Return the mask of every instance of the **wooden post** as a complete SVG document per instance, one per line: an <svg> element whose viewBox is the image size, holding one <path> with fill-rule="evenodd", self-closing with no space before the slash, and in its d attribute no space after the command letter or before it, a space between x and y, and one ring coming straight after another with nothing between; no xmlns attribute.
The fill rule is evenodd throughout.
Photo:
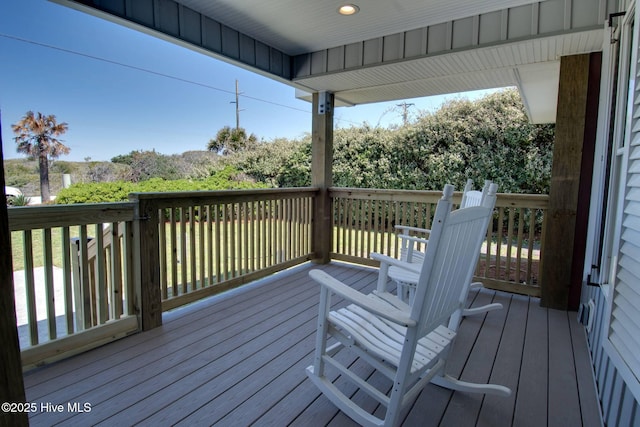
<svg viewBox="0 0 640 427"><path fill-rule="evenodd" d="M0 208L0 344L0 394L0 403L10 402L25 402L25 395L19 341L18 337L14 295L13 273L11 243L6 202ZM11 412L2 410L0 414L0 426L28 426L27 411L21 411ZM3 203L6 199L4 168L0 166L0 185ZM3 163L1 128L0 122L0 163Z"/></svg>
<svg viewBox="0 0 640 427"><path fill-rule="evenodd" d="M140 279L136 287L137 303L143 331L149 330L162 325L162 305L160 283L160 258L158 233L158 226L159 222L158 209L152 200L141 199L138 194L132 194L129 199L137 203L137 219L134 224L137 224L137 231L134 231L134 258L138 260L133 265L139 270L134 272L134 276Z"/></svg>
<svg viewBox="0 0 640 427"><path fill-rule="evenodd" d="M312 186L320 188L320 192L315 200L313 216L313 235L312 246L315 257L314 262L323 264L330 262L330 255L332 240L331 202L328 189L332 184L333 134L333 122L334 94L325 94L313 93L312 132ZM324 112L318 111L320 106ZM323 97L323 105L320 105Z"/></svg>
<svg viewBox="0 0 640 427"><path fill-rule="evenodd" d="M586 230L589 207L589 199L595 142L600 76L601 55L597 53L562 57L561 62L551 183L549 199L548 221L545 235L541 277L541 306L565 310L576 310L579 303L581 282L584 260Z"/></svg>

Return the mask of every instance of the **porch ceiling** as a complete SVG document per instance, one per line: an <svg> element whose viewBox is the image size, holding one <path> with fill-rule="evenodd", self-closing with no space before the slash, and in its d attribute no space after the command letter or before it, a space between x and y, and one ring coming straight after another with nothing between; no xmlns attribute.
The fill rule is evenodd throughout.
<svg viewBox="0 0 640 427"><path fill-rule="evenodd" d="M236 0L178 0L183 5L226 24L239 31L291 55L306 53L414 29L438 23L506 8L532 3L531 0L336 0L310 1L284 0L244 0L240 3ZM338 13L338 8L347 3L357 4L360 8L360 12L352 16L343 16Z"/></svg>
<svg viewBox="0 0 640 427"><path fill-rule="evenodd" d="M518 86L531 120L538 123L555 121L560 57L603 50L604 22L614 3L607 0L542 0L348 0L361 8L354 16L342 16L336 11L346 1L243 0L143 0L132 2L121 0L52 0L138 29L265 75L300 89L298 97L309 100L311 92L326 91L334 93L338 105L352 105L510 86Z"/></svg>
<svg viewBox="0 0 640 427"><path fill-rule="evenodd" d="M523 41L426 57L409 61L396 62L371 68L364 68L336 73L328 73L294 80L312 90L324 90L336 94L337 105L352 105L476 90L516 86L519 90L530 118L535 123L555 123L560 56L592 52L601 49L603 32L599 29ZM299 92L298 97L310 100L310 95Z"/></svg>

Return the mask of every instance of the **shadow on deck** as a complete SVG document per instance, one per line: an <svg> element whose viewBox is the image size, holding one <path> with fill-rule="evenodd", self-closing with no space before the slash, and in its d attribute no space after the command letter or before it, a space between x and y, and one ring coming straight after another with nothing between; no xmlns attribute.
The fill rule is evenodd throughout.
<svg viewBox="0 0 640 427"><path fill-rule="evenodd" d="M175 425L295 425L300 426L355 425L325 398L306 377L303 369L312 363L319 287L306 276L310 268L321 268L355 288L368 291L375 287L376 269L333 263L325 266L304 265L243 288L165 314L163 327L135 335L24 375L27 400L38 404L38 411L30 417L31 425ZM473 291L468 301L471 306L500 301L505 309L464 319L447 372L467 380L503 384L514 390L510 398L455 393L429 384L418 397L404 420L405 426L601 426L584 331L576 321L575 313L539 308L539 299L487 290ZM362 362L362 374L374 381L382 381ZM376 411L375 401L370 399L371 411ZM351 357L346 350L342 357Z"/></svg>

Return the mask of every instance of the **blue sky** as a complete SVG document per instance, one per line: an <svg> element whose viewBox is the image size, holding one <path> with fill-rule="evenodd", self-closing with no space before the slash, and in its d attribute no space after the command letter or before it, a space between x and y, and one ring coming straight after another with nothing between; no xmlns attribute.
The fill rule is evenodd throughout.
<svg viewBox="0 0 640 427"><path fill-rule="evenodd" d="M109 160L114 156L136 150L155 150L164 155L193 150L204 150L208 141L224 126L235 126L235 80L240 81L240 125L266 142L276 137L297 138L311 130L311 104L297 99L293 88L226 63L127 28L45 0L1 0L0 5L0 106L2 117L3 150L5 159L24 157L16 152L11 128L28 110L56 115L57 119L68 123L69 131L61 137L72 152L61 160ZM401 112L395 102L336 108L335 127L349 127L367 122L372 125L388 126L402 123ZM414 115L423 110L432 111L444 103L445 96L406 100L414 104L409 111ZM485 92L464 95L473 98Z"/></svg>

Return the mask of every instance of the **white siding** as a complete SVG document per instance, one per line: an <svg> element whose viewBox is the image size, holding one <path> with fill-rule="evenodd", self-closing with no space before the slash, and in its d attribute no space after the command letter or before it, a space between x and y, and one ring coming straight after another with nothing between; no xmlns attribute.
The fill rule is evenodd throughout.
<svg viewBox="0 0 640 427"><path fill-rule="evenodd" d="M630 86L631 113L628 117L628 137L622 149L621 166L620 195L622 210L620 217L620 231L617 243L617 264L612 296L610 317L605 348L636 399L640 399L640 316L640 67L638 63L638 21L636 17L636 27L633 34L635 55L633 57L632 78Z"/></svg>

